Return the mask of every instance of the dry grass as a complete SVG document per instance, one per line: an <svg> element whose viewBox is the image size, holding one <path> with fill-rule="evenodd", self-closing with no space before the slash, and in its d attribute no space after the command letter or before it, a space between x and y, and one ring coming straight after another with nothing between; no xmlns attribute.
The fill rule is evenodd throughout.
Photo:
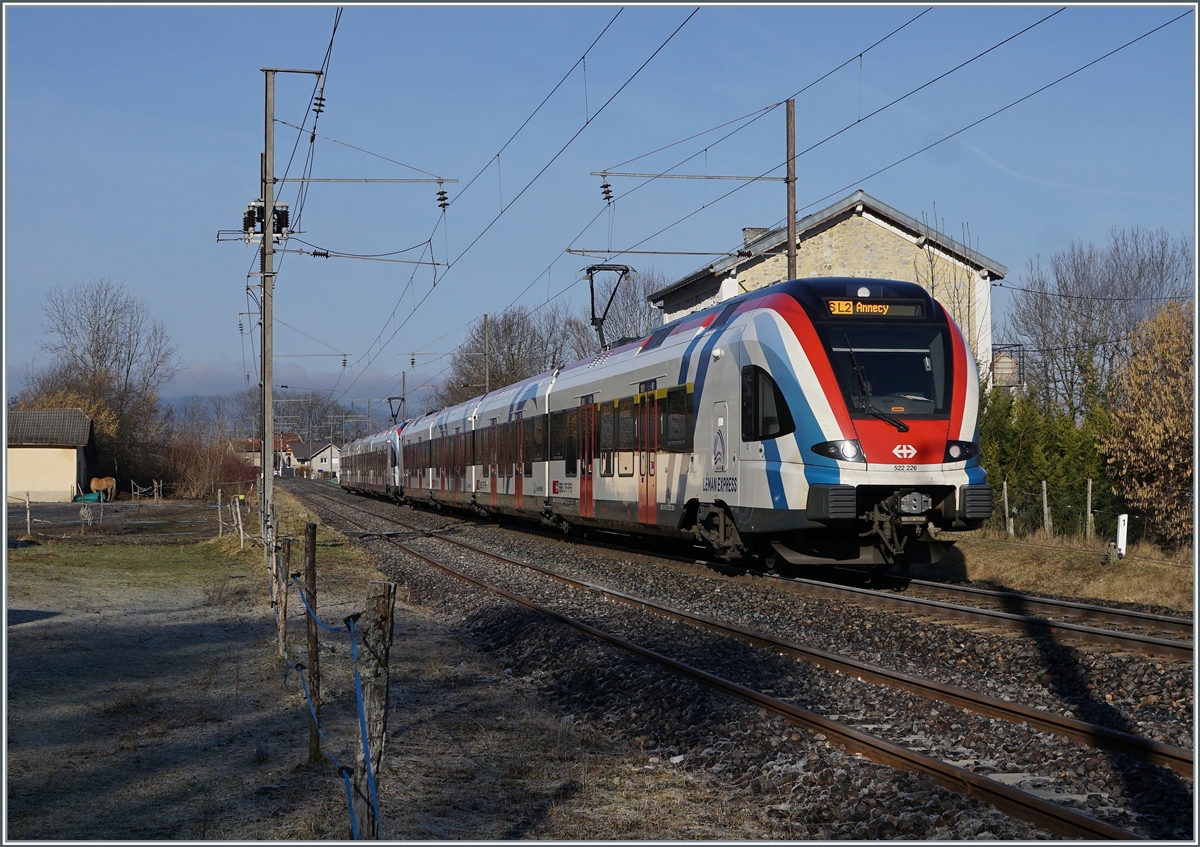
<svg viewBox="0 0 1200 847"><path fill-rule="evenodd" d="M1071 537L1047 537L1042 534L1026 540L1011 541L1004 533L981 531L956 535L955 552L937 565L924 568L914 576L951 576L1025 592L1040 593L1104 602L1123 602L1160 606L1191 615L1194 607L1195 575L1193 551L1189 549L1168 554L1144 543L1131 548L1123 559L1117 559L1103 543Z"/></svg>

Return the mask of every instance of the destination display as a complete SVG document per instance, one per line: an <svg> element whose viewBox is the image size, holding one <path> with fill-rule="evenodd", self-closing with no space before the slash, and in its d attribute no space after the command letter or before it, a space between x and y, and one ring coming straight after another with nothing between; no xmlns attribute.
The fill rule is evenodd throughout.
<svg viewBox="0 0 1200 847"><path fill-rule="evenodd" d="M924 317L924 302L909 300L830 299L826 301L831 315L835 317L860 317L864 316L905 318Z"/></svg>

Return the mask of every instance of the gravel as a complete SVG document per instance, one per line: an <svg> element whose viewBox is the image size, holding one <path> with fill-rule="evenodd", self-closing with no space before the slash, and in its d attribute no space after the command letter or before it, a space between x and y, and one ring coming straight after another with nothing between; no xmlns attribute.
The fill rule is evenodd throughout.
<svg viewBox="0 0 1200 847"><path fill-rule="evenodd" d="M1039 839L1055 837L922 777L865 761L828 744L825 738L665 671L435 570L378 540L365 540L385 571L410 587L414 603L429 607L511 674L535 687L569 720L624 737L651 760L717 776L743 791L794 838ZM731 578L700 568L477 524L439 513L355 499L383 519L357 519L380 531L397 529L383 520L399 520L579 578L780 635L806 645L1192 749L1193 666L1105 649L1081 649L977 627L933 622L848 602L797 595L751 578ZM403 542L443 562L666 655L875 735L983 774L1152 839L1187 839L1194 835L1192 780L1065 739L867 683L581 592L425 537ZM342 508L313 503L336 526Z"/></svg>

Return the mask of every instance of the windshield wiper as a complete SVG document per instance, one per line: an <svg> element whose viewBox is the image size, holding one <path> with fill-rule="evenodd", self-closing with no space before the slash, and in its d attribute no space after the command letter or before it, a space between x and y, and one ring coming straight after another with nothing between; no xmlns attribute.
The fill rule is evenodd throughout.
<svg viewBox="0 0 1200 847"><path fill-rule="evenodd" d="M868 384L857 361L855 353L849 341L848 336L844 336L847 349L850 355L854 371L861 389L865 404L865 411L895 427L901 433L909 431L910 427L900 419L875 407L872 403Z"/></svg>

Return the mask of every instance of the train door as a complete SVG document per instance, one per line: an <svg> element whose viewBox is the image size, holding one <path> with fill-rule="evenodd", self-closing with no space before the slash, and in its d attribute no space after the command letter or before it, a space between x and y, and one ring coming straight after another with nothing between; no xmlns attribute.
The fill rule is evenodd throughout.
<svg viewBox="0 0 1200 847"><path fill-rule="evenodd" d="M637 396L637 424L636 429L639 485L638 492L638 519L641 524L657 524L657 482L656 471L658 444L658 402L656 392L656 380L639 385L639 390L643 392Z"/></svg>
<svg viewBox="0 0 1200 847"><path fill-rule="evenodd" d="M490 496L490 505L495 509L498 504L498 461L497 457L499 434L496 419L492 419L489 426L489 454L487 458L489 464Z"/></svg>
<svg viewBox="0 0 1200 847"><path fill-rule="evenodd" d="M593 395L584 395L580 400L578 432L579 480L579 517L594 517L594 496L593 479L595 444L596 407L593 402Z"/></svg>
<svg viewBox="0 0 1200 847"><path fill-rule="evenodd" d="M712 418L712 425L713 439L711 459L712 465L711 470L717 473L725 473L728 468L728 440L729 418L728 403L724 401L713 403Z"/></svg>
<svg viewBox="0 0 1200 847"><path fill-rule="evenodd" d="M514 508L520 512L523 508L524 450L525 446L525 423L522 412L518 416L512 425L513 435L513 480Z"/></svg>

